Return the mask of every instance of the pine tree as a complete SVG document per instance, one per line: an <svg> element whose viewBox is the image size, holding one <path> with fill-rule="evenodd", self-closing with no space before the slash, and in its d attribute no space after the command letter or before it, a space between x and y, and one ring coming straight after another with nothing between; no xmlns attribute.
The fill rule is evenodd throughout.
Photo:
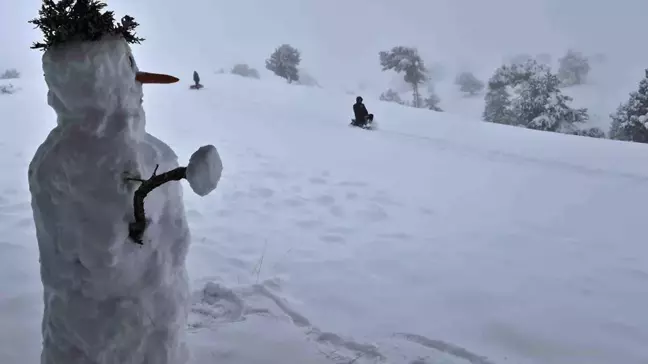
<svg viewBox="0 0 648 364"><path fill-rule="evenodd" d="M240 63L242 64L238 64L234 65L230 72L232 74L238 75L244 77L258 79L260 78L259 72L254 68L250 67L248 64Z"/></svg>
<svg viewBox="0 0 648 364"><path fill-rule="evenodd" d="M606 138L604 131L597 127L589 127L591 128L584 129L580 129L576 130L572 133L570 134L576 135L602 139L600 138Z"/></svg>
<svg viewBox="0 0 648 364"><path fill-rule="evenodd" d="M546 131L570 133L577 129L576 125L584 122L588 120L587 109L582 108L578 109L574 109L568 106L572 98L562 93L559 88L560 82L557 76L549 72L534 76L525 83L519 93L520 97L516 101L513 106L514 110L519 116L520 120L525 122L527 128Z"/></svg>
<svg viewBox="0 0 648 364"><path fill-rule="evenodd" d="M274 51L266 61L266 68L271 71L276 75L285 79L290 83L292 83L299 80L299 74L298 67L301 61L301 56L299 51L295 48L287 44L283 44Z"/></svg>
<svg viewBox="0 0 648 364"><path fill-rule="evenodd" d="M485 108L482 117L484 121L495 123L510 125L516 125L516 120L510 108L511 104L510 97L506 87L493 87L489 86L488 90L485 96Z"/></svg>
<svg viewBox="0 0 648 364"><path fill-rule="evenodd" d="M436 92L435 87L433 83L428 83L428 95L423 101L421 107L431 110L439 112L443 111L439 105L441 100Z"/></svg>
<svg viewBox="0 0 648 364"><path fill-rule="evenodd" d="M397 46L388 51L381 51L379 54L380 63L383 71L389 70L393 70L398 73L404 73L404 78L405 82L411 85L413 90L413 107L421 107L422 103L419 90L419 85L425 82L427 78L427 71L423 61L419 55L416 48Z"/></svg>
<svg viewBox="0 0 648 364"><path fill-rule="evenodd" d="M483 90L485 86L484 82L480 81L472 72L463 72L459 74L455 80L455 84L460 87L460 91L472 96L475 95Z"/></svg>
<svg viewBox="0 0 648 364"><path fill-rule="evenodd" d="M638 91L631 93L628 101L620 106L615 113L611 115L612 121L610 131L610 138L620 140L644 143L648 143L648 69L646 69L644 78L640 81Z"/></svg>
<svg viewBox="0 0 648 364"><path fill-rule="evenodd" d="M588 74L590 70L589 60L579 52L569 49L566 54L566 55L559 60L558 76L564 86L568 86L577 85L585 83Z"/></svg>
<svg viewBox="0 0 648 364"><path fill-rule="evenodd" d="M424 100L424 104L425 108L435 111L440 112L444 111L439 107L440 100L441 101L439 97L436 93L432 93Z"/></svg>
<svg viewBox="0 0 648 364"><path fill-rule="evenodd" d="M15 69L11 68L13 69L9 69L5 70L1 75L0 73L0 80L11 79L17 79L21 77L20 72L16 69Z"/></svg>
<svg viewBox="0 0 648 364"><path fill-rule="evenodd" d="M399 94L391 88L381 94L379 98L381 101L398 103L399 104L404 105L404 103Z"/></svg>
<svg viewBox="0 0 648 364"><path fill-rule="evenodd" d="M587 109L573 109L567 104L573 100L561 92L559 88L560 81L557 76L551 73L547 67L532 60L522 64L504 65L497 70L489 82L488 89L485 99L486 103L483 117L485 121L513 125L517 125L539 130L570 133L576 130L576 124L585 122L588 118Z"/></svg>
<svg viewBox="0 0 648 364"><path fill-rule="evenodd" d="M108 5L97 0L61 0L57 2L53 0L44 0L39 13L39 17L28 22L33 24L43 32L44 38L43 42L35 42L31 48L45 51L52 47L56 47L68 42L81 41L97 41L106 36L121 36L129 43L139 43L145 39L135 36L135 29L139 24L131 17L127 15L122 18L120 22L115 23L114 12L110 11L101 12Z"/></svg>
<svg viewBox="0 0 648 364"><path fill-rule="evenodd" d="M516 125L517 121L512 112L511 107L510 93L508 89L509 85L513 83L513 74L516 74L512 70L513 66L504 65L497 69L491 78L488 82L488 88L485 97L485 108L482 116L485 121L495 123L510 125Z"/></svg>

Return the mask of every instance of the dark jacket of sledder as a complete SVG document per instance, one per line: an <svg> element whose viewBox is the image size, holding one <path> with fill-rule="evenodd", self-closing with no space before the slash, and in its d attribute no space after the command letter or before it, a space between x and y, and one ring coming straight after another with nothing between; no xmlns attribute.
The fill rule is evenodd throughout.
<svg viewBox="0 0 648 364"><path fill-rule="evenodd" d="M364 104L360 101L354 104L353 107L356 123L365 123L369 114Z"/></svg>

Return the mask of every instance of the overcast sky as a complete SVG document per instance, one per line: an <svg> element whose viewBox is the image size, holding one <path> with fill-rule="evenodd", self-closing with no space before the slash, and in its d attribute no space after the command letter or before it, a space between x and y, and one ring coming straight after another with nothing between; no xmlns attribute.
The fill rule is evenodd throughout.
<svg viewBox="0 0 648 364"><path fill-rule="evenodd" d="M416 45L428 62L442 62L469 68L491 67L507 54L548 52L558 55L571 46L590 52L614 53L622 59L636 64L646 61L645 21L648 8L648 0L336 0L107 0L108 6L119 16L128 13L141 23L138 34L148 40L134 48L139 64L148 70L191 74L194 69L209 72L242 61L263 69L264 58L280 43L291 43L303 52L303 66L316 76L327 79L372 78L379 70L377 52L395 45ZM40 52L29 49L29 45L41 37L26 21L36 16L41 2L37 0L0 0L0 42L2 49L0 68L16 67L29 74L32 69L40 73Z"/></svg>

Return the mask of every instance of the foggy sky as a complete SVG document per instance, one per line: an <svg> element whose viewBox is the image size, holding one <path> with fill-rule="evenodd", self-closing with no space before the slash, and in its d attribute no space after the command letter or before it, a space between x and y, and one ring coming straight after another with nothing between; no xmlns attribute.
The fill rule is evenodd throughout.
<svg viewBox="0 0 648 364"><path fill-rule="evenodd" d="M475 69L489 68L501 61L504 56L523 52L534 53L547 52L558 56L571 46L589 52L615 53L620 59L637 64L646 61L648 53L642 27L648 4L645 0L324 0L107 0L108 6L120 17L126 13L133 16L141 24L138 34L147 39L143 44L133 46L139 65L151 71L190 73L195 69L210 72L222 67L229 68L234 62L246 62L262 70L266 56L279 44L290 43L303 52L302 66L318 78L341 80L355 78L352 82L380 76L377 52L398 45L417 46L428 62L442 62ZM26 22L37 15L41 0L0 0L0 42L3 51L0 60L0 68L15 67L27 73L40 75L40 52L28 48L42 36Z"/></svg>

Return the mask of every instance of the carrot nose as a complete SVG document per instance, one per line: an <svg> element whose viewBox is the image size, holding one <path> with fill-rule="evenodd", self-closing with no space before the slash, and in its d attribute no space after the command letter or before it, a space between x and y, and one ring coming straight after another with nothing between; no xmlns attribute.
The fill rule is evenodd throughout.
<svg viewBox="0 0 648 364"><path fill-rule="evenodd" d="M173 76L168 75L164 74L151 73L147 72L137 72L136 77L135 77L137 81L143 84L169 84L174 83L179 81L179 79Z"/></svg>

